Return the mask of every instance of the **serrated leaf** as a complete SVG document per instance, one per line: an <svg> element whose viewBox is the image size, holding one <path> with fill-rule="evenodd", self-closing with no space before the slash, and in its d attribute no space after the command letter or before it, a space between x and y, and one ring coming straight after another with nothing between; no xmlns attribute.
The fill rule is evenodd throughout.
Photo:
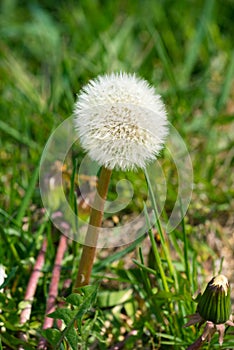
<svg viewBox="0 0 234 350"><path fill-rule="evenodd" d="M79 338L74 327L75 321L77 325L79 332L81 332L81 320L84 315L90 308L94 302L96 298L97 293L98 285L94 286L86 286L81 289L84 290L83 302L79 305L78 310L60 309L49 315L49 317L63 319L67 327L64 329L58 342L56 345L55 349L58 349L65 336L73 350L77 350L77 346L79 341ZM74 296L72 295L65 300L69 300L71 296L74 300Z"/></svg>
<svg viewBox="0 0 234 350"><path fill-rule="evenodd" d="M50 344L55 346L58 342L60 340L61 334L59 330L55 329L44 329L46 330L42 330L41 333L44 338L47 339Z"/></svg>
<svg viewBox="0 0 234 350"><path fill-rule="evenodd" d="M66 299L67 302L75 306L79 306L82 302L83 298L82 296L76 293L72 293L74 294L70 294Z"/></svg>
<svg viewBox="0 0 234 350"><path fill-rule="evenodd" d="M49 317L55 319L60 319L64 321L67 326L69 323L74 317L76 313L74 310L69 310L71 309L62 308L64 309L59 309L52 313L47 315Z"/></svg>
<svg viewBox="0 0 234 350"><path fill-rule="evenodd" d="M85 295L84 296L88 297L87 296L92 294L96 292L98 288L98 285L88 285L80 288L81 292Z"/></svg>
<svg viewBox="0 0 234 350"><path fill-rule="evenodd" d="M72 327L70 327L68 332L66 333L66 337L68 341L70 346L71 346L72 350L77 350L78 347L77 347L79 340L79 338L75 330L72 325Z"/></svg>
<svg viewBox="0 0 234 350"><path fill-rule="evenodd" d="M94 285L96 286L86 286L81 288L81 292L84 294L82 298L83 299L81 303L80 304L80 300L79 295L77 298L72 294L66 298L67 301L71 299L74 303L74 301L78 303L79 303L79 309L77 313L75 318L76 320L80 320L83 316L91 307L94 302L95 302L97 294L98 285Z"/></svg>
<svg viewBox="0 0 234 350"><path fill-rule="evenodd" d="M97 292L96 290L94 293L90 295L86 298L85 298L83 302L80 306L75 318L77 320L81 319L86 312L90 309L96 298Z"/></svg>

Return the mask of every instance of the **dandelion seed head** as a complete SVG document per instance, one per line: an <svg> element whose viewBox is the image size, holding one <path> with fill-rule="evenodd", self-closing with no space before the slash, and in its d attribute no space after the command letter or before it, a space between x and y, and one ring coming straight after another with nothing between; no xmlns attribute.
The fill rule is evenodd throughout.
<svg viewBox="0 0 234 350"><path fill-rule="evenodd" d="M75 126L82 146L88 153L90 157L101 165L111 169L115 168L123 170L129 170L137 168L145 168L148 162L154 160L162 148L168 132L166 112L165 108L160 96L155 91L146 81L138 78L134 75L123 73L113 74L98 77L94 80L90 81L82 90L75 105L74 114Z"/></svg>

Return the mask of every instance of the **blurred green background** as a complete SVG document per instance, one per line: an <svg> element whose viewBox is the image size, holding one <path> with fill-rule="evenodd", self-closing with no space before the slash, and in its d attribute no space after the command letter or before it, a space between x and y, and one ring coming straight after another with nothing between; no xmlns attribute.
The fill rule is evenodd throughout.
<svg viewBox="0 0 234 350"><path fill-rule="evenodd" d="M232 149L233 143L233 69L234 64L233 43L233 28L234 6L232 0L218 1L130 1L126 3L122 1L57 1L23 1L3 0L1 4L0 81L1 101L0 109L1 117L1 162L5 176L1 178L1 196L4 208L18 209L17 192L27 186L30 176L30 172L38 161L44 145L52 131L61 121L71 115L76 94L89 79L101 74L113 71L135 72L153 84L162 95L167 107L169 119L178 130L187 143L190 152L193 158L196 183L200 181L204 184L204 195L224 204L228 204L232 196L231 189L233 181L230 165L233 165ZM15 192L13 208L9 186L16 171L19 175L12 191Z"/></svg>

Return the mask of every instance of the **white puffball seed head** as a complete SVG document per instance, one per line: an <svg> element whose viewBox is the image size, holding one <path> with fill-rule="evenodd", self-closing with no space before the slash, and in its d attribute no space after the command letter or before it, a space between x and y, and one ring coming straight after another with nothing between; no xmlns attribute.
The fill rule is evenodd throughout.
<svg viewBox="0 0 234 350"><path fill-rule="evenodd" d="M91 158L106 168L113 169L129 170L139 168L145 168L148 162L154 159L158 154L162 148L168 132L166 112L164 105L160 97L155 91L146 81L138 78L134 75L123 73L113 74L98 77L94 80L90 81L82 90L75 105L74 114L75 127L77 131L82 147L86 150Z"/></svg>

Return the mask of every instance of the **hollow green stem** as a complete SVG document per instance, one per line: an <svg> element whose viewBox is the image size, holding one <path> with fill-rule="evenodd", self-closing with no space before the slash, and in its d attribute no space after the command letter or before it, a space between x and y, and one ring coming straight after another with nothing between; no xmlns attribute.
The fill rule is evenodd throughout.
<svg viewBox="0 0 234 350"><path fill-rule="evenodd" d="M157 206L153 190L151 184L151 182L147 171L145 168L145 175L148 186L150 198L152 202L152 206L155 214L156 224L157 229L159 234L162 246L165 256L168 266L171 276L172 277L176 280L176 274L173 265L168 247L168 243L166 241L162 227L159 217Z"/></svg>
<svg viewBox="0 0 234 350"><path fill-rule="evenodd" d="M84 244L80 262L78 271L74 287L72 292L77 292L78 288L89 284L92 269L95 256L99 233L99 228L101 227L103 216L104 206L107 195L108 189L112 171L104 167L102 167L99 179L96 193L93 206L91 211L89 224L85 239L85 244Z"/></svg>

